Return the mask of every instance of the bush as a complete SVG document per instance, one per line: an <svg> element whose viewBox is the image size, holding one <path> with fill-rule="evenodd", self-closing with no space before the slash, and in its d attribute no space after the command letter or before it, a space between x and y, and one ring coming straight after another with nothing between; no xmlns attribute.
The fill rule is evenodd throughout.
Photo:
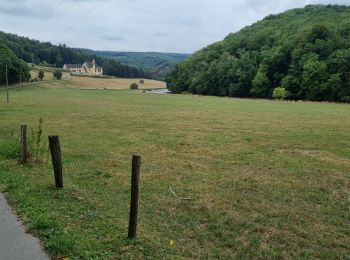
<svg viewBox="0 0 350 260"><path fill-rule="evenodd" d="M130 85L130 89L135 90L139 89L139 87L137 83L133 83Z"/></svg>
<svg viewBox="0 0 350 260"><path fill-rule="evenodd" d="M273 92L273 97L274 99L278 99L282 100L286 98L287 97L287 93L285 89L286 88L280 87L278 87L274 89Z"/></svg>
<svg viewBox="0 0 350 260"><path fill-rule="evenodd" d="M140 84L144 84L144 80L141 79L139 82Z"/></svg>
<svg viewBox="0 0 350 260"><path fill-rule="evenodd" d="M44 71L42 70L40 70L38 74L38 78L42 81L44 77Z"/></svg>
<svg viewBox="0 0 350 260"><path fill-rule="evenodd" d="M54 77L58 80L60 80L62 77L62 71L58 69L56 69L53 74Z"/></svg>
<svg viewBox="0 0 350 260"><path fill-rule="evenodd" d="M343 102L350 103L350 96L344 96L341 98L341 102Z"/></svg>

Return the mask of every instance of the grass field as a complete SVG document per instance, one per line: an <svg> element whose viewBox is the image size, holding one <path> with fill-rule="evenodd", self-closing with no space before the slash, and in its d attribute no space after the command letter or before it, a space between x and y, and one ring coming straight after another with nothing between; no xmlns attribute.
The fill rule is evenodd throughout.
<svg viewBox="0 0 350 260"><path fill-rule="evenodd" d="M41 238L47 251L54 257L76 259L195 258L249 259L256 258L300 258L347 259L350 254L350 105L302 102L282 102L182 95L156 95L127 90L94 90L86 91L73 88L70 81L58 81L10 91L11 104L4 103L6 93L0 90L0 186L32 232ZM53 175L47 151L42 156L43 162L20 166L11 151L11 132L18 133L20 124L27 124L36 130L39 118L43 119L43 135L59 134L63 153L65 189L57 190L53 187ZM132 242L127 237L130 190L130 165L133 152L142 155L141 187L138 238ZM178 199L169 192L168 185L180 196L191 197L191 201ZM76 85L80 88L90 87Z"/></svg>

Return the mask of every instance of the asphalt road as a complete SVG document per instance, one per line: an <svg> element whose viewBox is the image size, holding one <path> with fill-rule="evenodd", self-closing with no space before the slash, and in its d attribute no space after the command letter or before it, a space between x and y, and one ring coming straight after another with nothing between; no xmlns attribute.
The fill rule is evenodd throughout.
<svg viewBox="0 0 350 260"><path fill-rule="evenodd" d="M0 193L0 260L48 260L49 258L45 252L43 252L42 247L38 239L27 233L26 234L25 228L22 223L18 219L16 215L12 212L11 208L8 204L3 194Z"/></svg>

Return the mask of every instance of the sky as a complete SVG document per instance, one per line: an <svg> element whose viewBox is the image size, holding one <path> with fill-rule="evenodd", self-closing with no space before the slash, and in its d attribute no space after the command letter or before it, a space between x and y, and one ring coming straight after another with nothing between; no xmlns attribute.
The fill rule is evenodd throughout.
<svg viewBox="0 0 350 260"><path fill-rule="evenodd" d="M221 40L231 32L237 32L242 28L259 20L270 14L276 14L292 8L304 7L309 4L349 4L350 0L271 0L267 1L261 0L0 0L0 30L43 41L49 41L55 44L66 44L71 47L87 48L97 50L126 51L147 51L191 53L212 43Z"/></svg>

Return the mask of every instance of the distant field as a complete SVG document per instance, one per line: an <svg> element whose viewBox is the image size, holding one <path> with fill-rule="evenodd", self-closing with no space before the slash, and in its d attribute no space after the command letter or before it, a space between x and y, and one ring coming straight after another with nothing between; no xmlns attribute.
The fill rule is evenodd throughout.
<svg viewBox="0 0 350 260"><path fill-rule="evenodd" d="M49 81L53 80L53 68L44 67L42 68L39 67L38 69L34 69L30 70L31 79L38 79L39 70L42 69L43 69L44 73L44 76L43 81ZM66 72L63 72L62 77L63 80L68 79L70 79L70 74Z"/></svg>
<svg viewBox="0 0 350 260"><path fill-rule="evenodd" d="M97 78L85 77L73 76L71 80L67 82L67 86L75 87L81 89L128 89L131 83L136 83L139 85L139 89L147 89L162 88L166 88L165 82L159 81L154 80L144 79L144 84L139 83L140 79L133 79L111 78Z"/></svg>
<svg viewBox="0 0 350 260"><path fill-rule="evenodd" d="M44 76L43 80L45 81L54 79L53 78L53 74L52 72L44 71ZM32 70L30 71L31 77L31 79L38 79L38 76L39 70Z"/></svg>
<svg viewBox="0 0 350 260"><path fill-rule="evenodd" d="M5 91L0 89L0 190L4 191L31 231L41 238L47 251L58 259L168 259L233 259L292 259L348 259L350 249L350 105L303 102L282 102L182 95L157 95L128 90L94 90L86 91L78 89L125 88L133 81L83 78L73 77L73 80L48 82L10 91L11 104L4 103ZM47 150L40 156L45 163L19 167L14 148L18 143L19 124L27 124L36 131L39 118L43 118L44 149L48 134L60 134L63 154L65 189L59 190L53 189L53 175ZM127 237L130 191L130 165L133 152L142 155L141 187L138 238L132 242ZM178 199L170 192L169 185L178 196L191 197L191 201Z"/></svg>
<svg viewBox="0 0 350 260"><path fill-rule="evenodd" d="M140 79L111 78L99 78L80 76L71 76L67 73L63 72L63 80L67 80L63 85L61 81L53 82L50 87L58 88L65 87L63 88L71 87L81 89L92 89L94 90L99 89L120 90L124 89L128 89L132 83L136 83L139 85L139 89L143 90L146 89L159 89L166 88L166 83L162 81L153 80L147 79L143 79L145 84L140 84ZM53 80L53 73L45 70L44 75L44 81ZM38 70L30 70L31 78L34 79L38 77Z"/></svg>

